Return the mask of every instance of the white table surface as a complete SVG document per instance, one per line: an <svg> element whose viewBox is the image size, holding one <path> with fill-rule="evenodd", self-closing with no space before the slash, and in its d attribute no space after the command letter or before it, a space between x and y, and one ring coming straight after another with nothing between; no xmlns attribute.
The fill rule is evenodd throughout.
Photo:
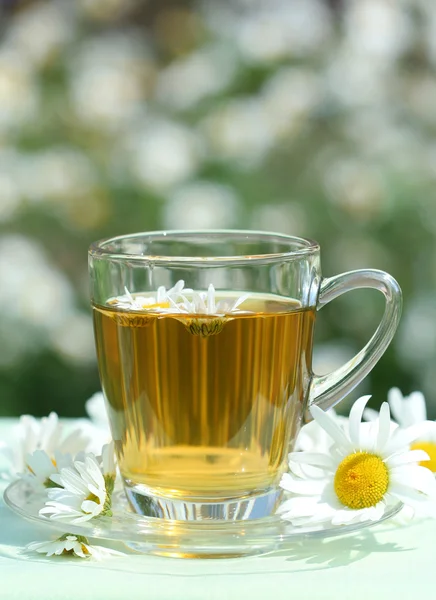
<svg viewBox="0 0 436 600"><path fill-rule="evenodd" d="M134 554L121 544L111 546L129 554L99 562L65 557L49 558L23 553L23 547L31 541L45 540L57 534L53 530L25 521L9 510L1 499L0 504L0 600L120 600L138 598L150 600L258 600L268 598L275 600L380 600L390 598L401 600L436 597L436 585L434 581L436 545L436 521L415 522L407 527L399 527L389 523L364 530L356 534L339 538L306 541L266 555L248 558L203 560L184 560ZM2 419L0 423L0 440L8 438L13 421Z"/></svg>

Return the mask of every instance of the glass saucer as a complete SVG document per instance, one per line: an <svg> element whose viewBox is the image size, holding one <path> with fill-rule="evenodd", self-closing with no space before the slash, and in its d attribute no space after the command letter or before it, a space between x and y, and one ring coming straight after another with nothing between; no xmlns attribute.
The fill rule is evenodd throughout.
<svg viewBox="0 0 436 600"><path fill-rule="evenodd" d="M310 526L295 526L276 515L265 518L242 521L177 521L137 515L130 510L124 493L121 489L113 494L113 517L100 517L75 525L68 525L39 515L39 511L44 505L47 498L44 492L37 492L24 480L17 480L8 486L4 493L5 502L12 510L25 519L45 525L61 532L114 541L121 541L137 551L174 557L197 558L235 557L264 553L283 548L307 538L325 538L349 534L385 521L399 512L403 505L399 503L387 507L380 521L366 521L349 525L335 526L331 524Z"/></svg>

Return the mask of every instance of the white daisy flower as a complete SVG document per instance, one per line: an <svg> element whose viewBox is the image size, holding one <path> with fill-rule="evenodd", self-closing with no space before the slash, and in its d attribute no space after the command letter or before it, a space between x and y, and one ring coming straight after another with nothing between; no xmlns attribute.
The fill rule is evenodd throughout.
<svg viewBox="0 0 436 600"><path fill-rule="evenodd" d="M157 291L156 296L149 296L139 295L133 296L125 286L125 295L112 298L109 299L107 303L118 308L139 311L144 310L158 312L172 312L171 306L181 295L182 290L187 294L193 290L184 289L184 280L179 280L168 292L164 286L160 286Z"/></svg>
<svg viewBox="0 0 436 600"><path fill-rule="evenodd" d="M113 455L113 443L104 446L100 462L93 454L87 454L82 461L74 461L73 467L64 468L57 474L51 475L51 480L59 487L51 489L47 492L49 499L39 512L41 516L48 515L50 519L74 524L89 520L98 516L111 516L111 499L115 481L115 467Z"/></svg>
<svg viewBox="0 0 436 600"><path fill-rule="evenodd" d="M90 544L86 537L78 535L69 534L65 534L55 540L43 542L32 542L26 546L26 550L46 555L47 557L63 555L71 555L80 558L93 558L100 560L108 556L114 555L123 556L123 553L110 549L99 546L94 546Z"/></svg>
<svg viewBox="0 0 436 600"><path fill-rule="evenodd" d="M249 294L245 294L239 297L222 299L217 302L215 289L212 283L210 284L207 292L192 292L190 301L184 294L182 302L176 303L170 300L174 310L187 315L200 315L206 318L196 316L182 321L186 328L190 333L204 337L215 335L221 332L225 324L227 315L237 312L242 312L239 307L249 296Z"/></svg>
<svg viewBox="0 0 436 600"><path fill-rule="evenodd" d="M436 422L427 420L427 414L425 397L421 392L417 391L412 393L408 396L403 396L401 392L398 388L392 388L388 393L388 401L392 415L400 428L407 428L414 425L422 424L422 432L419 437L411 445L411 450L420 449L426 452L430 459L421 464L436 474ZM365 409L364 416L369 422L377 419L379 413L372 409Z"/></svg>
<svg viewBox="0 0 436 600"><path fill-rule="evenodd" d="M59 451L55 451L52 459L44 450L37 450L31 454L27 455L26 460L28 471L22 475L35 489L59 487L51 480L51 476L60 473L61 469L73 466L73 460L70 454L63 454ZM81 456L79 455L76 460Z"/></svg>
<svg viewBox="0 0 436 600"><path fill-rule="evenodd" d="M370 396L365 396L356 401L350 413L348 433L343 430L331 416L315 406L311 410L314 419L332 437L334 444L327 453L316 453L294 452L290 454L291 473L283 474L280 486L293 495L278 508L280 513L294 524L310 524L328 522L338 525L369 520L376 521L381 518L388 504L400 501L414 508L419 508L426 504L434 506L436 501L436 481L429 470L416 464L429 458L423 450L410 450L409 446L420 434L422 426L416 425L405 430L398 428L392 431L389 407L387 403L382 404L379 419L372 424L361 423L363 411ZM314 477L300 470L298 475L292 473L292 463L316 468L324 473L324 477Z"/></svg>
<svg viewBox="0 0 436 600"><path fill-rule="evenodd" d="M192 292L192 299L189 301L185 294L182 295L183 301L176 304L170 300L174 308L176 308L181 312L189 314L196 314L221 317L237 311L240 312L239 307L249 296L249 293L233 299L229 298L223 299L217 302L215 289L212 283L208 287L208 292Z"/></svg>
<svg viewBox="0 0 436 600"><path fill-rule="evenodd" d="M51 460L55 460L55 452L74 455L87 449L90 442L89 436L81 429L75 429L65 436L63 427L56 413L52 412L48 417L44 417L40 420L28 415L22 415L12 437L13 443L0 448L0 453L5 457L8 464L7 472L2 475L9 479L15 478L17 474L30 472L27 462L27 457L31 455L37 450L41 450L47 453Z"/></svg>

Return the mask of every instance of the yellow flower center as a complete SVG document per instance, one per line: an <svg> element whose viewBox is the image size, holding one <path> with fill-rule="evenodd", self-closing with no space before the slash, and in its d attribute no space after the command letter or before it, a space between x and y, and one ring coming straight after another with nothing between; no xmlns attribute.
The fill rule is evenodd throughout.
<svg viewBox="0 0 436 600"><path fill-rule="evenodd" d="M411 450L417 450L417 449L425 451L429 456L430 460L422 461L418 464L427 468L432 472L436 473L436 444L433 442L422 441L418 441L411 445Z"/></svg>
<svg viewBox="0 0 436 600"><path fill-rule="evenodd" d="M343 505L352 509L360 509L372 507L382 500L388 488L389 482L389 473L387 468L382 459L377 455L366 452L357 452L346 457L340 464L337 469L334 480L334 488L338 498Z"/></svg>
<svg viewBox="0 0 436 600"><path fill-rule="evenodd" d="M96 504L100 504L100 500L98 496L97 496L91 492L90 493L85 499L87 501L92 501L96 503Z"/></svg>

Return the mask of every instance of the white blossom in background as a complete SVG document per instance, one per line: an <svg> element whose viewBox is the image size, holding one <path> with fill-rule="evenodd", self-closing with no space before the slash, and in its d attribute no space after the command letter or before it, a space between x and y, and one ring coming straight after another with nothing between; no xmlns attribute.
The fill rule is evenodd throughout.
<svg viewBox="0 0 436 600"><path fill-rule="evenodd" d="M293 0L292 4L284 0L271 0L268 4L262 3L257 3L253 10L249 9L238 18L235 13L234 34L240 50L246 59L255 62L268 63L288 57L303 56L319 50L331 35L331 13L320 0Z"/></svg>
<svg viewBox="0 0 436 600"><path fill-rule="evenodd" d="M159 191L163 191L181 183L195 173L201 162L203 152L201 140L189 127L177 122L163 119L150 118L137 125L127 138L126 143L126 159L133 175L141 185Z"/></svg>
<svg viewBox="0 0 436 600"><path fill-rule="evenodd" d="M23 126L29 123L31 119L36 118L40 100L35 78L35 76L27 60L26 60L16 52L4 48L0 50L0 133L5 133L12 129Z"/></svg>
<svg viewBox="0 0 436 600"><path fill-rule="evenodd" d="M436 62L436 13L435 6L432 0L418 0L424 17L423 20L423 33L424 43L429 57L434 65Z"/></svg>
<svg viewBox="0 0 436 600"><path fill-rule="evenodd" d="M76 2L85 15L93 19L100 20L104 22L115 20L129 13L141 0L76 0Z"/></svg>
<svg viewBox="0 0 436 600"><path fill-rule="evenodd" d="M212 152L224 159L238 161L252 167L260 162L274 143L274 133L270 123L268 114L261 100L255 97L245 97L229 100L214 108L204 120L199 124L207 139Z"/></svg>
<svg viewBox="0 0 436 600"><path fill-rule="evenodd" d="M65 555L70 555L79 558L93 558L97 560L101 560L110 556L123 556L123 553L115 550L100 546L91 545L86 537L78 535L69 534L65 534L55 540L40 542L32 542L25 547L28 552L35 552L46 555L47 557Z"/></svg>
<svg viewBox="0 0 436 600"><path fill-rule="evenodd" d="M149 92L149 82L155 68L144 40L134 31L117 34L113 33L92 37L82 44L71 60L70 71L70 85L74 111L79 119L88 126L106 129L110 131L128 123L143 114L145 97Z"/></svg>
<svg viewBox="0 0 436 600"><path fill-rule="evenodd" d="M75 365L88 365L96 361L95 342L93 332L92 319L90 315L76 311L72 311L55 327L50 332L50 341L53 349L63 358L68 362Z"/></svg>
<svg viewBox="0 0 436 600"><path fill-rule="evenodd" d="M297 133L315 108L320 105L323 98L322 81L318 74L306 69L291 67L282 67L267 80L261 91L261 101L271 127L277 139Z"/></svg>
<svg viewBox="0 0 436 600"><path fill-rule="evenodd" d="M393 60L399 58L409 47L413 39L413 33L412 22L407 10L404 10L404 3L387 0L350 0L344 4L344 20L346 37L350 45L356 52L367 55L374 60Z"/></svg>
<svg viewBox="0 0 436 600"><path fill-rule="evenodd" d="M274 201L268 202L252 209L251 224L253 229L262 230L295 235L299 236L307 234L308 228L308 220L306 212L302 205L297 201L288 201L277 203Z"/></svg>
<svg viewBox="0 0 436 600"><path fill-rule="evenodd" d="M233 50L221 44L203 48L187 56L174 61L159 72L155 90L156 99L164 105L177 110L185 110L193 108L204 99L222 92L234 79L238 69L238 65Z"/></svg>
<svg viewBox="0 0 436 600"><path fill-rule="evenodd" d="M0 301L4 315L11 319L15 319L46 332L50 331L54 327L73 310L73 290L69 281L47 258L41 246L29 238L19 235L4 235L0 241Z"/></svg>
<svg viewBox="0 0 436 600"><path fill-rule="evenodd" d="M0 153L0 222L6 222L16 217L23 205L23 201L19 182L21 173L22 158L18 153L11 150L2 150Z"/></svg>
<svg viewBox="0 0 436 600"><path fill-rule="evenodd" d="M15 14L5 33L4 42L6 46L15 50L28 62L38 67L45 65L67 44L72 41L76 33L76 17L74 4L67 1L47 1L28 6L25 10L19 11Z"/></svg>
<svg viewBox="0 0 436 600"><path fill-rule="evenodd" d="M368 107L355 112L351 112L344 121L341 130L356 149L361 151L364 156L375 161L383 160L386 164L405 172L419 172L423 165L422 150L423 145L413 127L406 123L393 112L391 104L383 107ZM325 170L330 169L326 165Z"/></svg>
<svg viewBox="0 0 436 600"><path fill-rule="evenodd" d="M23 154L22 179L20 183L22 193L26 199L32 202L47 202L60 203L84 195L89 196L89 203L92 204L92 194L96 186L96 180L95 167L92 162L85 154L66 146L55 146L37 153Z"/></svg>
<svg viewBox="0 0 436 600"><path fill-rule="evenodd" d="M343 158L330 162L324 174L325 189L332 205L353 216L353 218L365 223L369 221L379 220L384 217L389 218L391 203L381 169L377 166L358 159Z"/></svg>
<svg viewBox="0 0 436 600"><path fill-rule="evenodd" d="M421 293L411 297L406 306L394 342L400 363L404 368L408 369L413 368L419 373L423 374L423 367L430 356L436 356L436 307L433 293L425 294ZM428 393L433 395L433 389L429 389ZM432 364L429 368L434 371Z"/></svg>
<svg viewBox="0 0 436 600"><path fill-rule="evenodd" d="M365 268L367 264L382 265L389 271L391 258L385 246L376 239L368 236L362 230L362 233L351 235L345 234L337 239L332 245L332 254L333 258L336 262L338 270L350 270L357 268ZM368 301L368 305L375 303L373 298ZM353 328L359 328L359 323L354 323ZM362 316L363 321L367 320L367 316ZM350 303L355 301L350 299ZM372 310L369 307L368 312ZM368 314L369 319L372 316Z"/></svg>
<svg viewBox="0 0 436 600"><path fill-rule="evenodd" d="M211 181L199 180L178 187L170 193L163 210L163 218L164 226L169 229L222 229L234 227L237 222L240 202L235 192L228 186Z"/></svg>
<svg viewBox="0 0 436 600"><path fill-rule="evenodd" d="M357 53L345 40L331 55L327 64L324 79L325 90L335 103L348 109L365 108L371 105L378 110L389 102L389 78L391 73L388 65L367 55Z"/></svg>

